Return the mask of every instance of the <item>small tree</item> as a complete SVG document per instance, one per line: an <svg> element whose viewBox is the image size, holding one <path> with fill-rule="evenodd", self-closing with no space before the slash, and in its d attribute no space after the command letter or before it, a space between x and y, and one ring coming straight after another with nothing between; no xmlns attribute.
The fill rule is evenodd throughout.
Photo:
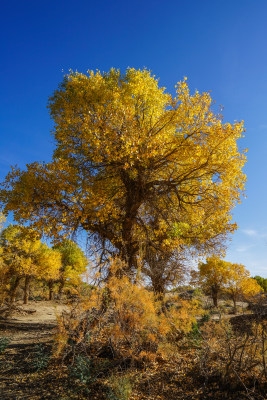
<svg viewBox="0 0 267 400"><path fill-rule="evenodd" d="M267 279L260 276L256 276L252 278L255 279L258 284L258 286L259 284L265 293L267 292Z"/></svg>
<svg viewBox="0 0 267 400"><path fill-rule="evenodd" d="M218 293L223 290L229 293L234 304L234 312L236 312L236 302L242 295L245 297L254 295L260 292L261 288L254 279L250 278L250 272L242 265L224 261L215 256L208 258L207 259L206 263L199 263L199 271L198 278L200 283L204 290L210 292L213 300L214 306L218 306Z"/></svg>
<svg viewBox="0 0 267 400"><path fill-rule="evenodd" d="M49 291L49 300L52 300L54 296L54 282L59 279L60 275L60 271L62 267L62 260L61 253L57 250L49 247L43 244L39 255L40 277L48 283Z"/></svg>
<svg viewBox="0 0 267 400"><path fill-rule="evenodd" d="M230 268L230 263L227 262L220 259L217 256L207 257L206 263L202 262L198 264L199 274L199 280L200 284L204 290L210 293L213 300L214 307L218 307L218 295L220 291L224 288L227 283L229 278Z"/></svg>
<svg viewBox="0 0 267 400"><path fill-rule="evenodd" d="M234 313L236 313L236 304L238 300L241 296L248 297L253 296L258 293L259 293L263 290L254 278L250 278L250 272L246 269L244 265L240 264L230 264L229 272L227 281L225 287L227 292L229 293L234 304Z"/></svg>
<svg viewBox="0 0 267 400"><path fill-rule="evenodd" d="M87 264L88 266L88 261L84 253L76 243L67 239L62 242L54 246L54 250L58 251L61 255L61 265L59 277L58 281L59 283L59 297L61 297L62 293L64 287L67 283L72 286L77 284L80 282L81 276L86 270Z"/></svg>

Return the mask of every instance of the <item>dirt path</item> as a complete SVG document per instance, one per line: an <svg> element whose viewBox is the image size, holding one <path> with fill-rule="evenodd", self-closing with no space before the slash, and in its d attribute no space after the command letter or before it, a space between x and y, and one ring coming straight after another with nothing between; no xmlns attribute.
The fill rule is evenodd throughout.
<svg viewBox="0 0 267 400"><path fill-rule="evenodd" d="M7 318L0 319L0 348L5 337L8 341L8 345L4 352L0 355L0 399L3 400L15 399L13 400L28 399L58 399L57 395L46 384L47 388L44 395L44 387L40 382L41 376L40 371L43 363L47 363L48 355L51 350L54 328L56 327L57 317L65 310L67 310L67 306L54 302L31 302L27 305L17 304L20 310Z"/></svg>

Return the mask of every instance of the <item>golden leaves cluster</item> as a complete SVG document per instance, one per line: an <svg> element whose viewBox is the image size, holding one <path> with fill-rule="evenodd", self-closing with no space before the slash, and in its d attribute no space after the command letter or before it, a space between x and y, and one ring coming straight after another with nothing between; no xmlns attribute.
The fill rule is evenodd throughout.
<svg viewBox="0 0 267 400"><path fill-rule="evenodd" d="M225 261L216 256L212 256L207 258L206 262L199 263L199 282L205 290L210 290L213 286L221 290L228 292L235 301L241 295L248 298L262 291L256 280L250 277L250 273L244 265Z"/></svg>

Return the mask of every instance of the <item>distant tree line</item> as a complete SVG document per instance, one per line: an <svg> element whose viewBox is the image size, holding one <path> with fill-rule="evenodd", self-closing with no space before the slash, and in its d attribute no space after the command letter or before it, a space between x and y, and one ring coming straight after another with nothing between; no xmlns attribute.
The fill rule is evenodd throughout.
<svg viewBox="0 0 267 400"><path fill-rule="evenodd" d="M216 256L206 258L206 262L200 262L198 266L198 271L192 271L192 283L202 288L207 293L211 295L215 307L218 307L218 295L223 292L228 294L233 301L234 307L234 312L236 312L236 306L239 299L251 297L264 290L263 286L267 281L262 278L258 277L254 279L250 277L250 273L243 264L231 263L223 260Z"/></svg>
<svg viewBox="0 0 267 400"><path fill-rule="evenodd" d="M12 303L15 301L19 287L23 288L24 295L23 298L24 304L28 303L30 291L30 285L42 282L49 290L49 299L52 300L54 296L54 291L57 286L58 297L61 297L63 290L65 286L73 287L81 281L81 276L85 272L88 261L84 253L77 244L70 240L66 239L51 247L41 241L40 236L34 229L11 224L0 232L0 264L1 296L2 300L5 299Z"/></svg>

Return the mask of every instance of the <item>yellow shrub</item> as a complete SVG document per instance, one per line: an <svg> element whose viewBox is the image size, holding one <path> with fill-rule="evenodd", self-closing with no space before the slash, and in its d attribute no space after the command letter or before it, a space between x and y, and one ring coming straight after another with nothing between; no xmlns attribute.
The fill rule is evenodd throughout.
<svg viewBox="0 0 267 400"><path fill-rule="evenodd" d="M61 352L64 347L62 343L68 344L69 338L77 344L82 342L84 337L90 333L92 342L109 343L117 353L127 352L130 356L138 357L142 354L155 353L160 343L167 340L175 342L180 339L191 330L196 314L200 313L197 301L190 302L182 300L177 297L172 299L173 305L166 308L163 301L156 299L153 293L145 288L141 280L137 276L134 283L124 272L123 265L119 260L115 259L111 265L110 276L104 287L93 289L89 297L81 299L79 304L69 317L69 321L65 320L60 322L59 328L58 345ZM68 339L65 332L69 332Z"/></svg>

